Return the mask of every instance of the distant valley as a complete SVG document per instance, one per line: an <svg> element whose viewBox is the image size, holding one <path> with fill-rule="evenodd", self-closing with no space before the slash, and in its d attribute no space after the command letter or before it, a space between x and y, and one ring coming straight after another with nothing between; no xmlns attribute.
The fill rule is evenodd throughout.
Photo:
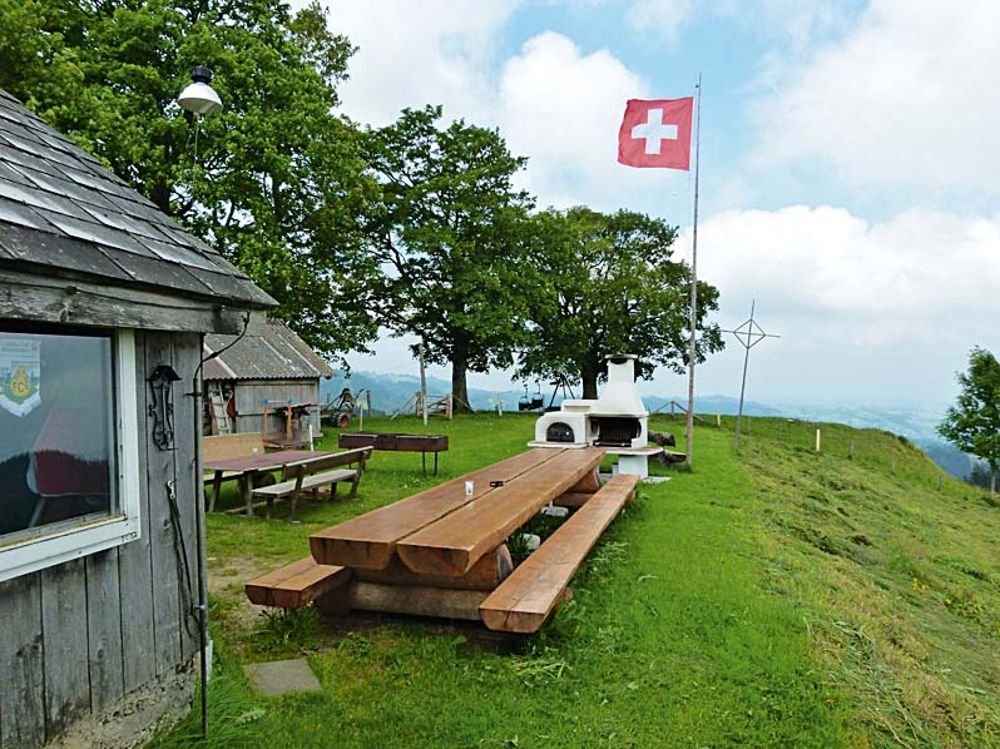
<svg viewBox="0 0 1000 749"><path fill-rule="evenodd" d="M950 474L959 478L966 478L975 460L937 437L936 426L943 416L943 408L893 406L850 406L822 404L782 403L767 404L748 400L744 405L744 414L751 416L779 416L810 421L839 423L854 427L882 429L908 438L920 447L929 457ZM371 405L374 413L392 414L403 408L420 389L419 378L414 375L353 371L348 381L340 376L321 381L321 398L325 401L337 397L346 385L354 392L365 390L371 393ZM499 399L503 411L518 411L518 402L525 394L524 390L493 391L469 388L470 405L477 410L495 410ZM739 399L721 395L709 395L696 398L697 413L732 415L738 412ZM670 412L672 401L682 405L687 398L679 395L670 397L644 395L643 399L650 412ZM428 392L430 396L440 396L450 391L450 382L436 377L428 377ZM547 406L552 396L550 387L541 390ZM557 397L556 406L562 399Z"/></svg>

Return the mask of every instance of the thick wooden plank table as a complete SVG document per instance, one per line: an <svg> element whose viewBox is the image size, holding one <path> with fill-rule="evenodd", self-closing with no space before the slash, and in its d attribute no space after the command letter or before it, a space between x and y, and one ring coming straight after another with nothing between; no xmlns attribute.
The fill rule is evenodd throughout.
<svg viewBox="0 0 1000 749"><path fill-rule="evenodd" d="M571 489L599 467L605 452L597 447L562 451L537 469L527 471L507 481L504 485L466 503L446 516L408 536L397 543L397 552L404 563L411 571L424 574L463 575L487 552L496 547L549 503Z"/></svg>
<svg viewBox="0 0 1000 749"><path fill-rule="evenodd" d="M496 491L490 482L508 482L570 451L550 449L534 449L482 469L456 478L382 508L375 510L314 534L310 538L310 546L313 556L318 563L372 569L385 569L395 554L397 542L470 502ZM465 483L471 480L474 484L473 496L466 496Z"/></svg>
<svg viewBox="0 0 1000 749"><path fill-rule="evenodd" d="M242 474L237 481L246 506L246 515L253 516L252 499L253 481L259 475L273 472L282 468L285 464L301 460L323 456L329 454L321 451L295 450L284 450L268 453L246 457L204 461L204 469L214 471L213 486L216 492L225 472L237 472Z"/></svg>
<svg viewBox="0 0 1000 749"><path fill-rule="evenodd" d="M596 474L605 453L601 448L580 449L534 449L311 535L310 546L314 561L328 569L347 569L355 578L349 589L349 607L395 613L425 614L480 620L479 606L514 569L504 541L543 507L568 492L592 492L600 485ZM472 482L472 493L467 495L466 482Z"/></svg>
<svg viewBox="0 0 1000 749"><path fill-rule="evenodd" d="M531 450L319 532L310 537L311 556L246 584L250 600L293 609L313 601L325 611L341 614L353 609L477 620L498 631L521 633L535 632L570 594L569 580L621 507L633 497L638 476L618 476L602 487L597 471L606 451L600 448ZM550 502L570 499L580 508L521 565L515 568L505 541Z"/></svg>

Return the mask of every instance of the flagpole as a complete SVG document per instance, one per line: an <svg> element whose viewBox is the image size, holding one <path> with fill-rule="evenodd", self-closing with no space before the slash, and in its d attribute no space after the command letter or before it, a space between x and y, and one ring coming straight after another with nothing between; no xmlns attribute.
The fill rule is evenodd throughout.
<svg viewBox="0 0 1000 749"><path fill-rule="evenodd" d="M691 270L690 311L690 334L688 364L689 377L688 388L688 405L686 427L686 460L688 465L692 465L693 451L694 405L695 391L695 367L697 355L696 336L697 314L697 251L700 139L700 113L702 93L702 76L699 72L697 88L697 94L695 144L695 163L693 229Z"/></svg>

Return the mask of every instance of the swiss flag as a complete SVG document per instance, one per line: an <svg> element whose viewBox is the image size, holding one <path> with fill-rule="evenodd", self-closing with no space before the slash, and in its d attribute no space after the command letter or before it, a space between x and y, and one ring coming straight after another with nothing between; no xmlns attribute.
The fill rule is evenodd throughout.
<svg viewBox="0 0 1000 749"><path fill-rule="evenodd" d="M636 99L628 100L619 133L618 162L628 166L643 168L664 168L689 170L690 166L693 96L679 99L642 100Z"/></svg>

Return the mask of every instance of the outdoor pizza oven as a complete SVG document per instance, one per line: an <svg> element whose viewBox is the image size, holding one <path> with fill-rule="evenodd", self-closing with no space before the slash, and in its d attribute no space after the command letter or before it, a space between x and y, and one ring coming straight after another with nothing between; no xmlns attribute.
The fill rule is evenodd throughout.
<svg viewBox="0 0 1000 749"><path fill-rule="evenodd" d="M559 410L544 414L536 421L535 440L528 444L538 447L575 447L598 446L624 449L645 447L647 443L647 425L648 413L634 385L634 355L615 355L608 357L608 383L601 397L596 400L563 400Z"/></svg>

